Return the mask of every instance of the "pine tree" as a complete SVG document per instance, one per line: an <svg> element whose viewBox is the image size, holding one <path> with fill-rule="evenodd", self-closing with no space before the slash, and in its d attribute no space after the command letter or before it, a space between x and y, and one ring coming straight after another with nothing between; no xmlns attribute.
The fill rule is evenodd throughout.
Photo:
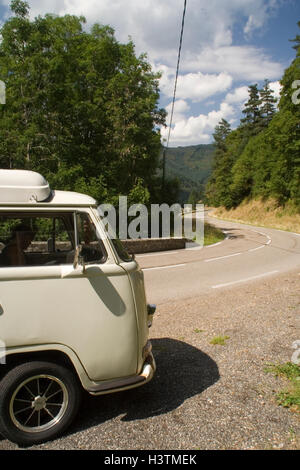
<svg viewBox="0 0 300 470"><path fill-rule="evenodd" d="M226 207L230 207L232 203L231 197L229 193L229 188L231 181L231 170L235 153L232 150L232 144L235 140L235 136L238 131L231 132L230 124L223 118L216 127L213 136L215 141L216 147L213 164L213 171L206 187L206 198L211 205L218 206L223 205ZM233 140L231 137L233 134Z"/></svg>
<svg viewBox="0 0 300 470"><path fill-rule="evenodd" d="M258 134L262 129L263 117L261 108L262 102L259 92L257 83L248 87L249 95L249 99L244 108L241 112L246 116L241 119L241 126L248 137Z"/></svg>
<svg viewBox="0 0 300 470"><path fill-rule="evenodd" d="M272 119L276 112L276 108L275 106L278 100L274 97L273 90L270 89L270 83L268 79L265 79L264 85L262 89L259 90L260 97L262 102L261 111L263 122L264 127L268 126L268 125Z"/></svg>
<svg viewBox="0 0 300 470"><path fill-rule="evenodd" d="M230 134L231 130L230 124L223 118L222 119L216 127L213 135L216 145L216 149L219 150L223 150L226 146L225 142L228 135Z"/></svg>

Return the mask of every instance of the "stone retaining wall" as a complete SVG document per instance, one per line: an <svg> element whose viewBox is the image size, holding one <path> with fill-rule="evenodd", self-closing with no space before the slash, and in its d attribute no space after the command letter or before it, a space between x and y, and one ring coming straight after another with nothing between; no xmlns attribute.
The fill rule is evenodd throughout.
<svg viewBox="0 0 300 470"><path fill-rule="evenodd" d="M126 249L130 254L138 254L152 252L175 250L180 249L184 249L186 244L186 239L182 238L154 238L152 239L148 239L126 240L122 240L122 243Z"/></svg>

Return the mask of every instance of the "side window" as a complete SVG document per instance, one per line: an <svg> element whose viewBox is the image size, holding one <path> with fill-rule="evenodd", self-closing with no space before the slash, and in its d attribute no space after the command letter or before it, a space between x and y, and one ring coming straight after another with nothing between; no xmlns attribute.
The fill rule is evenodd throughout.
<svg viewBox="0 0 300 470"><path fill-rule="evenodd" d="M83 213L79 213L77 216L77 221L78 241L82 248L80 254L83 259L85 263L104 263L106 259L106 253L102 242L98 238L95 226L88 215L89 214Z"/></svg>
<svg viewBox="0 0 300 470"><path fill-rule="evenodd" d="M72 264L74 257L74 236L73 213L49 214L0 214L0 267L33 266L47 266L65 264Z"/></svg>

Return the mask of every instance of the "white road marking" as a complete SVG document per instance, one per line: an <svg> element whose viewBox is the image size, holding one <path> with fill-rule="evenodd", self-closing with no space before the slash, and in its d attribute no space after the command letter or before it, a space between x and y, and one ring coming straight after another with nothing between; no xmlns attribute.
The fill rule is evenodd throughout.
<svg viewBox="0 0 300 470"><path fill-rule="evenodd" d="M211 245L207 245L206 248L213 248L223 243L227 240L229 239L229 233L231 232L223 231L223 234L227 236L224 238L225 239L221 241Z"/></svg>
<svg viewBox="0 0 300 470"><path fill-rule="evenodd" d="M174 254L178 254L179 253L178 251L174 251L170 250L171 251L163 252L157 252L150 254L139 254L135 256L137 257L145 257L158 256Z"/></svg>
<svg viewBox="0 0 300 470"><path fill-rule="evenodd" d="M189 248L185 248L184 252L185 251L194 251L201 250L205 247L204 246L200 246L202 245L194 247Z"/></svg>
<svg viewBox="0 0 300 470"><path fill-rule="evenodd" d="M263 245L261 246L260 246L256 248L248 250L248 252L253 252L261 249L265 247L267 245Z"/></svg>
<svg viewBox="0 0 300 470"><path fill-rule="evenodd" d="M271 244L272 241L270 237L266 234L262 232L260 232L256 230L251 230L254 232L266 237L268 240L266 244L260 246L253 249L248 250L242 253L240 252L233 254L225 256L204 260L204 262L209 262L216 261L232 257L236 256L250 252L254 252L263 248ZM212 247L215 246L217 245L212 245Z"/></svg>
<svg viewBox="0 0 300 470"><path fill-rule="evenodd" d="M270 236L265 233L255 230L251 230L254 232L266 237L268 240L267 245L268 245L270 244L272 240L271 240Z"/></svg>
<svg viewBox="0 0 300 470"><path fill-rule="evenodd" d="M201 250L204 248L212 248L221 244L229 238L230 231L222 231L226 236L224 240L215 244L204 247L202 246L191 248L186 248L180 251L172 251L172 250L161 252L157 252L149 254L137 254L136 257L139 258L158 256L164 256L181 253L185 251L190 251L195 250L193 251ZM255 230L251 229L254 232L266 237L268 241L267 243L258 247L241 252L235 253L229 255L202 260L207 263L221 260L241 255L246 253L253 252L257 251L271 244L272 240L268 234ZM176 264L178 265L173 265L160 267L146 268L143 270L157 270L162 269L173 268L182 266L186 266L186 264Z"/></svg>
<svg viewBox="0 0 300 470"><path fill-rule="evenodd" d="M278 273L279 271L275 270L277 271L273 271L265 273L260 275L254 276L247 278L239 280L221 284L211 286L211 288L215 289L224 287L232 285L249 281L261 278L274 274Z"/></svg>
<svg viewBox="0 0 300 470"><path fill-rule="evenodd" d="M148 268L144 268L143 271L155 270L166 269L181 267L186 266L186 264L177 264L179 265L174 265L158 267Z"/></svg>
<svg viewBox="0 0 300 470"><path fill-rule="evenodd" d="M209 262L216 261L232 257L237 256L242 254L240 251L239 253L235 253L233 254L220 257L208 259L204 260L204 262Z"/></svg>
<svg viewBox="0 0 300 470"><path fill-rule="evenodd" d="M206 246L206 248L212 248L217 246L223 243L223 241L210 245Z"/></svg>

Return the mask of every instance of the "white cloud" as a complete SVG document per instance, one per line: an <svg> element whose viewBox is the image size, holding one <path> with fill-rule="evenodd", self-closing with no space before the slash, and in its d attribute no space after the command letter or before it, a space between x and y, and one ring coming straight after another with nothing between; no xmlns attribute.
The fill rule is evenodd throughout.
<svg viewBox="0 0 300 470"><path fill-rule="evenodd" d="M265 78L276 80L281 76L282 68L280 64L267 56L263 50L255 47L233 45L233 36L234 28L238 26L247 36L254 31L263 31L271 13L282 0L189 0L187 7L185 28L182 55L182 63L181 72L190 73L211 73L215 74L226 73L230 74L234 79L261 80ZM166 0L159 2L151 0L85 0L29 0L32 17L49 12L61 15L66 14L84 15L87 19L89 25L98 22L102 24L108 24L115 28L117 38L125 43L130 35L136 46L137 53L147 52L151 62L171 67L176 67L183 5L182 0ZM2 0L3 4L7 5L10 0Z"/></svg>
<svg viewBox="0 0 300 470"><path fill-rule="evenodd" d="M197 73L191 73L183 75L179 75L178 80L176 93L178 98L183 100L188 99L192 100L194 102L199 102L211 96L227 91L232 86L232 78L228 73L212 74L203 74L199 72ZM175 75L167 67L161 81L161 90L165 95L169 97L173 96Z"/></svg>
<svg viewBox="0 0 300 470"><path fill-rule="evenodd" d="M270 84L269 85L271 90L273 90L275 98L280 99L280 93L282 89L282 87L279 81L273 81L275 82L270 82Z"/></svg>
<svg viewBox="0 0 300 470"><path fill-rule="evenodd" d="M214 110L205 115L204 113L197 116L192 116L176 121L171 133L170 142L170 146L189 145L204 143L209 143L211 140L211 136L215 128L222 118L229 120L234 116L235 112L233 107L227 103L223 102L218 111ZM167 138L168 133L168 129L162 129L161 132L163 138Z"/></svg>
<svg viewBox="0 0 300 470"><path fill-rule="evenodd" d="M203 74L199 72L179 76L178 81L177 94L179 98L187 99L188 98L195 102L201 101L211 96L215 96L216 94L221 93L227 90L231 87L232 83L232 77L228 73L212 74Z"/></svg>
<svg viewBox="0 0 300 470"><path fill-rule="evenodd" d="M122 41L126 41L131 35L139 51L148 52L154 60L159 61L160 58L165 58L163 62L169 65L173 63L173 56L177 54L183 7L183 0L166 0L159 2L151 0L89 0L29 0L32 17L49 12L61 15L66 14L84 15L90 25L96 22L110 25L116 29L117 37ZM183 49L195 53L209 45L217 48L232 45L234 27L238 25L246 34L265 27L271 13L282 0L189 0L187 6ZM3 4L8 4L10 0L2 0ZM168 58L172 61L166 62Z"/></svg>
<svg viewBox="0 0 300 470"><path fill-rule="evenodd" d="M252 35L254 31L261 29L266 24L269 17L274 14L277 9L280 5L280 0L270 0L267 2L261 2L260 9L251 12L248 17L248 20L244 28L245 35L250 36Z"/></svg>
<svg viewBox="0 0 300 470"><path fill-rule="evenodd" d="M248 100L249 96L248 87L246 86L242 86L237 88L232 92L228 93L225 98L225 102L229 104L240 104L244 103Z"/></svg>
<svg viewBox="0 0 300 470"><path fill-rule="evenodd" d="M251 46L226 46L217 48L208 47L204 49L198 54L189 54L183 61L183 69L194 70L199 70L209 73L217 73L221 72L230 74L236 80L259 81L267 78L272 79L280 77L283 71L283 66L277 62L272 61L270 57L262 50Z"/></svg>
<svg viewBox="0 0 300 470"><path fill-rule="evenodd" d="M182 100L176 100L174 104L173 121L173 122L177 122L185 119L190 110L190 106L189 105L186 101ZM169 121L171 117L172 105L172 101L170 104L166 106L166 112L167 110Z"/></svg>

